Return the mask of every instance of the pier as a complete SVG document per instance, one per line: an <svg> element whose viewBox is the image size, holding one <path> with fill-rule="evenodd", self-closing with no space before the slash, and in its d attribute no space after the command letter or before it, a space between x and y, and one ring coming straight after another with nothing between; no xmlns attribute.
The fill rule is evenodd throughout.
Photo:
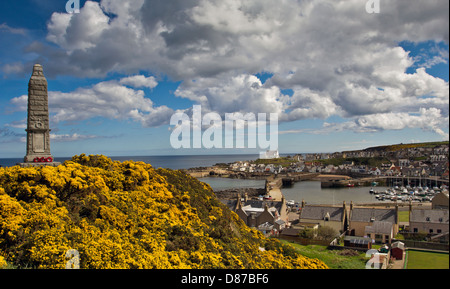
<svg viewBox="0 0 450 289"><path fill-rule="evenodd" d="M283 182L282 178L276 177L269 177L266 181L266 197L270 197L273 201L277 202L281 202L283 198L283 195L281 191L281 187L283 186Z"/></svg>

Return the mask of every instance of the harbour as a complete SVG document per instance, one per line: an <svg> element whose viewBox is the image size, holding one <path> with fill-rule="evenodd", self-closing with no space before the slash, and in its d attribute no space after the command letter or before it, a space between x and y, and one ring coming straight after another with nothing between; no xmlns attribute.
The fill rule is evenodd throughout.
<svg viewBox="0 0 450 289"><path fill-rule="evenodd" d="M400 187L396 186L392 187L382 186L328 187L323 187L321 181L303 181L294 183L290 186L280 186L280 190L286 201L292 204L298 204L304 201L306 204L327 205L338 205L343 203L344 201L348 203L352 202L356 204L381 204L389 202L407 203L411 202L416 203L429 203L435 195L441 191L440 187L429 188L427 187ZM232 189L249 189L247 188L261 189L265 187L265 180L226 179L214 177L199 178L199 180L210 185L214 191L220 191Z"/></svg>

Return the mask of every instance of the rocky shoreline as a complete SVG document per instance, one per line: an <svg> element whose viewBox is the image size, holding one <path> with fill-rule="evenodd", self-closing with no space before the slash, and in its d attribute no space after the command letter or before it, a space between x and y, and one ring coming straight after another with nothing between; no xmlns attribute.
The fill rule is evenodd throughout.
<svg viewBox="0 0 450 289"><path fill-rule="evenodd" d="M223 200L229 200L236 199L239 194L243 197L246 193L248 197L249 198L258 197L262 195L265 195L266 191L264 188L259 189L253 188L238 188L234 189L230 189L221 191L216 191L215 193L218 199Z"/></svg>

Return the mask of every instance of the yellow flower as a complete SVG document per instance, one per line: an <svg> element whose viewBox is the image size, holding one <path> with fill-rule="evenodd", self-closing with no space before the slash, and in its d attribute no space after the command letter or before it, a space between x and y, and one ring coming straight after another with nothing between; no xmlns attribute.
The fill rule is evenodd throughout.
<svg viewBox="0 0 450 289"><path fill-rule="evenodd" d="M162 169L155 170L152 166L141 162L114 162L103 156L92 156L80 155L58 167L24 168L0 168L0 252L19 267L46 268L65 268L66 262L65 253L72 248L80 252L80 264L82 269L131 268L176 268L180 269L199 268L249 268L326 268L322 261L309 259L302 256L285 256L283 248L277 241L267 240L261 233L246 226L241 219L218 201L210 187L181 172ZM275 249L262 252L258 249L270 243Z"/></svg>
<svg viewBox="0 0 450 289"><path fill-rule="evenodd" d="M7 266L6 259L5 261L4 257L0 256L0 269L2 269L6 267Z"/></svg>

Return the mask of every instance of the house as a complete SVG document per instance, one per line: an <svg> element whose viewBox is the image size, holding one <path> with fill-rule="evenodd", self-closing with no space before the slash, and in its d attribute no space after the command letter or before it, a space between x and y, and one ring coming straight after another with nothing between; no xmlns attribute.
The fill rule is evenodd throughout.
<svg viewBox="0 0 450 289"><path fill-rule="evenodd" d="M265 226L261 227L262 231L268 231L268 223L275 229L279 231L285 227L288 221L287 208L286 202L284 198L279 202L268 200L258 200L248 199L247 194L243 199L239 194L237 200L230 200L226 201L226 205L240 217L244 221L247 226L259 229L259 226L266 224ZM283 222L276 222L281 221Z"/></svg>
<svg viewBox="0 0 450 289"><path fill-rule="evenodd" d="M269 235L273 233L274 225L269 222L266 222L260 225L259 225L257 229L265 235Z"/></svg>
<svg viewBox="0 0 450 289"><path fill-rule="evenodd" d="M430 235L435 235L444 233L449 232L449 211L440 209L423 210L417 209L419 210L412 210L410 213L410 231L414 233L426 233Z"/></svg>
<svg viewBox="0 0 450 289"><path fill-rule="evenodd" d="M325 206L311 205L306 205L302 201L302 205L299 218L299 225L304 226L319 225L320 228L325 226L333 228L337 232L343 232L347 230L347 213L345 201L342 207Z"/></svg>
<svg viewBox="0 0 450 289"><path fill-rule="evenodd" d="M369 172L370 174L375 176L379 176L381 175L381 171L380 169L376 167L377 168L371 168Z"/></svg>
<svg viewBox="0 0 450 289"><path fill-rule="evenodd" d="M388 243L390 244L395 235L394 234L394 226L392 222L375 221L370 225L365 227L365 233L364 235L371 239L375 241L375 243Z"/></svg>
<svg viewBox="0 0 450 289"><path fill-rule="evenodd" d="M444 209L449 210L449 192L447 191L442 191L433 198L432 203L432 209Z"/></svg>
<svg viewBox="0 0 450 289"><path fill-rule="evenodd" d="M398 233L398 206L393 209L363 208L354 208L353 203L351 203L349 217L349 233L351 236L370 237L378 243L390 243L392 238Z"/></svg>
<svg viewBox="0 0 450 289"><path fill-rule="evenodd" d="M391 257L395 258L397 260L403 260L403 258L405 250L405 244L401 242L396 242L392 244L391 249Z"/></svg>
<svg viewBox="0 0 450 289"><path fill-rule="evenodd" d="M280 219L276 221L275 220L274 228L278 231L282 231L286 226L286 222L284 220Z"/></svg>

